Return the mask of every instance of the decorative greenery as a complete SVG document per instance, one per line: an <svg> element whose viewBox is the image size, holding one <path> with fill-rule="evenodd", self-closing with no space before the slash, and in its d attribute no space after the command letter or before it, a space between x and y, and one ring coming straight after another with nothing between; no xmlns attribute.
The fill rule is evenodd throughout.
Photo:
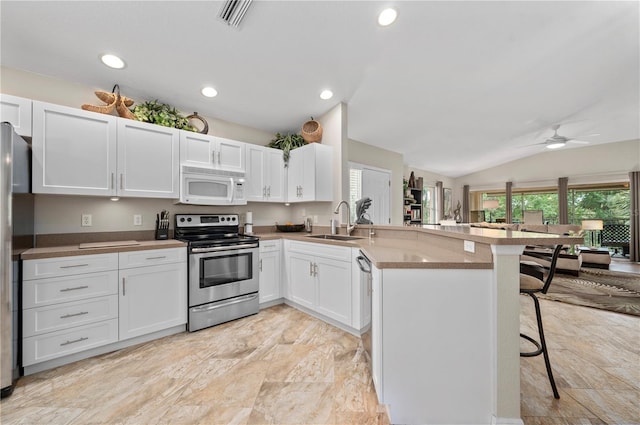
<svg viewBox="0 0 640 425"><path fill-rule="evenodd" d="M296 148L306 145L307 143L301 135L295 134L290 134L284 135L277 133L272 141L268 145L268 147L279 149L283 151L283 157L285 164L287 168L290 155L290 151Z"/></svg>
<svg viewBox="0 0 640 425"><path fill-rule="evenodd" d="M156 100L141 103L137 105L131 110L137 120L150 123L184 130L197 132L198 131L195 127L188 125L188 121L187 118L180 115L176 109L166 104L161 103Z"/></svg>

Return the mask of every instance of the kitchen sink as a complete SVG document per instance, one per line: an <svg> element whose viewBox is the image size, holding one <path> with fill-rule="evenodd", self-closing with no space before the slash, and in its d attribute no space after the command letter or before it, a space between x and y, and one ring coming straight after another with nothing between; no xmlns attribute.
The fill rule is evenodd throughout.
<svg viewBox="0 0 640 425"><path fill-rule="evenodd" d="M334 240L343 241L347 241L363 239L362 237L349 236L345 235L338 235L323 234L319 235L315 235L307 236L311 238L322 239Z"/></svg>

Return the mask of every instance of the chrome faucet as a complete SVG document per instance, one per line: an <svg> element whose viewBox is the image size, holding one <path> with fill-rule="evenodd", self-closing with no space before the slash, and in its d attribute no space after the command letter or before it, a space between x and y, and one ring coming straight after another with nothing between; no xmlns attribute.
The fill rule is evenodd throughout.
<svg viewBox="0 0 640 425"><path fill-rule="evenodd" d="M340 206L344 204L347 208L348 213L347 222L347 235L351 235L352 231L355 229L356 225L354 222L353 226L350 221L350 207L348 203L349 202L342 200L337 206L334 211L334 215L339 213Z"/></svg>

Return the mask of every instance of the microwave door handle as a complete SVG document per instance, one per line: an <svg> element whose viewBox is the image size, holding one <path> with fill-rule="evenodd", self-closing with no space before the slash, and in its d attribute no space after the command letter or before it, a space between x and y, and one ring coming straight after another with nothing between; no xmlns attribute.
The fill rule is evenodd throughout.
<svg viewBox="0 0 640 425"><path fill-rule="evenodd" d="M233 202L233 201L235 189L234 180L231 176L231 178L229 178L230 182L230 190L229 201L227 202L231 203Z"/></svg>

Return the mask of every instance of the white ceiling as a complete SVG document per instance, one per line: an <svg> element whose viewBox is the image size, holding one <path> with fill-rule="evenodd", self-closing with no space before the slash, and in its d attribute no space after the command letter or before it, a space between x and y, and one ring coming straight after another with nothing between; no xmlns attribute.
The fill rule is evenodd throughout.
<svg viewBox="0 0 640 425"><path fill-rule="evenodd" d="M191 111L272 132L297 132L309 116L320 116L341 101L348 105L348 136L352 139L402 153L409 165L453 178L543 151L540 143L553 134L551 125L560 124L559 134L597 144L640 139L640 1L441 2L429 1L390 2L354 1L254 1L239 29L226 26L217 17L221 1L110 2L102 1L58 2L1 1L1 65L84 83L107 91L117 82L124 94L139 101L158 99L187 113ZM392 3L398 11L398 19L391 27L382 28L375 21L380 10ZM120 55L128 64L124 70L107 69L97 58L106 51ZM199 90L207 84L216 87L220 95L212 99L203 98ZM334 98L326 102L317 97L323 88L333 89Z"/></svg>

